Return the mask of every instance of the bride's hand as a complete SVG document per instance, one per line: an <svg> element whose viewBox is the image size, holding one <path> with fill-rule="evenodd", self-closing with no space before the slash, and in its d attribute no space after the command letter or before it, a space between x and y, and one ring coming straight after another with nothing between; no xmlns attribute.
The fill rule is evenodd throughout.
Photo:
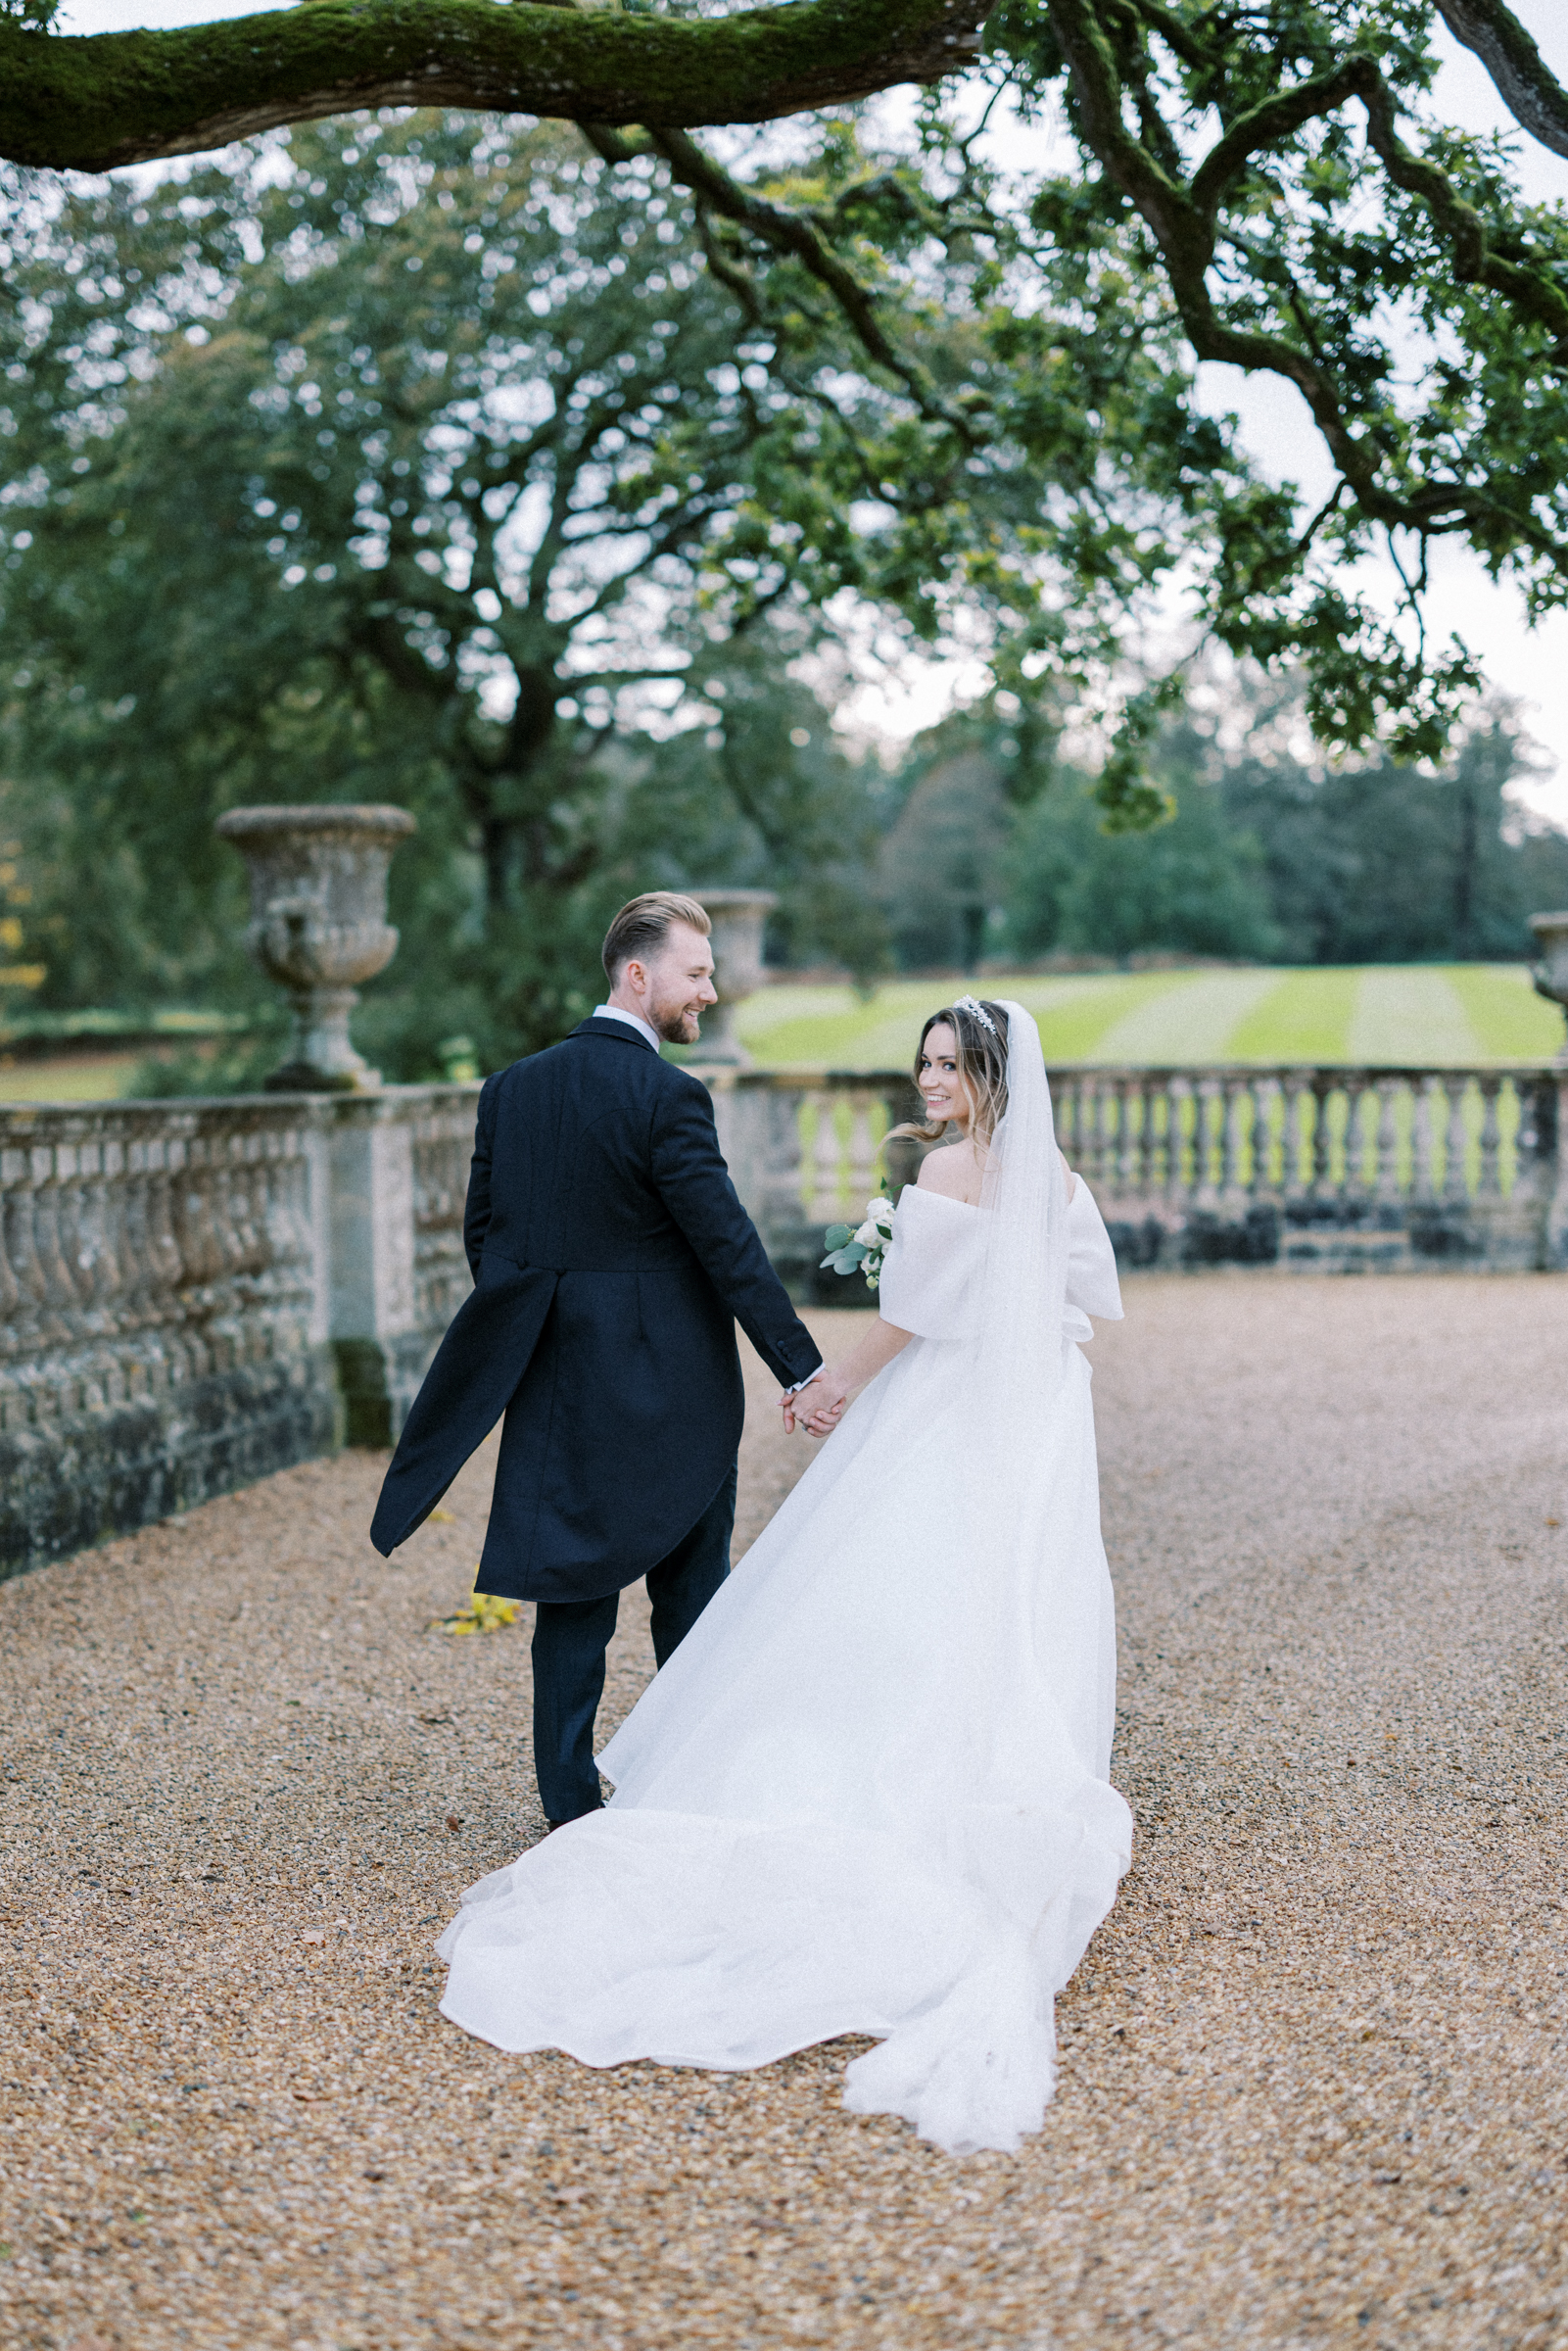
<svg viewBox="0 0 1568 2351"><path fill-rule="evenodd" d="M827 1371L825 1367L809 1380L793 1391L781 1396L780 1402L785 1432L793 1435L797 1422L804 1424L821 1403L821 1387Z"/></svg>
<svg viewBox="0 0 1568 2351"><path fill-rule="evenodd" d="M793 1398L785 1413L786 1424L799 1419L810 1436L821 1438L831 1433L842 1415L848 1400L848 1384L834 1372L823 1369Z"/></svg>

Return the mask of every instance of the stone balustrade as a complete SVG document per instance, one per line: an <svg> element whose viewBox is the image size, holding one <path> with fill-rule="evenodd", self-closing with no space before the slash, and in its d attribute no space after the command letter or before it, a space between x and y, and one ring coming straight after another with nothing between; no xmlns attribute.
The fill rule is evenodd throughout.
<svg viewBox="0 0 1568 2351"><path fill-rule="evenodd" d="M0 1575L59 1556L348 1442L392 1442L441 1335L470 1285L460 1237L477 1086L437 1085L209 1100L0 1107ZM1124 1268L1264 1266L1322 1271L1568 1269L1568 1070L1531 1066L1466 1070L1065 1068L1053 1080L1063 1147L1096 1192ZM921 1107L906 1074L728 1069L704 1071L736 1184L794 1295L853 1303L852 1286L819 1273L823 1229L914 1174L921 1147L883 1138Z"/></svg>
<svg viewBox="0 0 1568 2351"><path fill-rule="evenodd" d="M1560 1269L1568 1264L1568 1070L1537 1065L1433 1070L1335 1066L1146 1068L1067 1067L1052 1074L1058 1129L1065 1151L1098 1197L1123 1269L1271 1265L1302 1271ZM843 1297L835 1276L816 1277L823 1224L859 1211L883 1177L880 1136L920 1111L914 1088L904 1074L786 1071L704 1072L715 1093L722 1141L775 1261L799 1296ZM885 1173L895 1187L913 1170L920 1147L896 1144Z"/></svg>
<svg viewBox="0 0 1568 2351"><path fill-rule="evenodd" d="M0 1574L59 1556L351 1441L390 1442L468 1278L459 1236L476 1086L424 1086L353 1096L299 1095L0 1108Z"/></svg>

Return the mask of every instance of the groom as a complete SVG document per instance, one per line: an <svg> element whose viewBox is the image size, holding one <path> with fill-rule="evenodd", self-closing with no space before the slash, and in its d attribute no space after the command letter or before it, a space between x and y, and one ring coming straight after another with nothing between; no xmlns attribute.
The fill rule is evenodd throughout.
<svg viewBox="0 0 1568 2351"><path fill-rule="evenodd" d="M728 1574L743 1400L736 1319L783 1384L801 1386L820 1368L821 1355L793 1310L735 1191L719 1149L708 1089L659 1054L660 1041L695 1043L701 1012L716 1002L707 914L691 897L651 891L623 906L603 941L609 997L562 1042L489 1079L481 1093L463 1233L475 1287L451 1325L407 1418L379 1498L370 1538L387 1556L416 1529L498 1419L505 1418L477 1590L534 1602L534 1741L540 1796L551 1827L600 1806L593 1732L621 1588L646 1576L656 1660L662 1666Z"/></svg>

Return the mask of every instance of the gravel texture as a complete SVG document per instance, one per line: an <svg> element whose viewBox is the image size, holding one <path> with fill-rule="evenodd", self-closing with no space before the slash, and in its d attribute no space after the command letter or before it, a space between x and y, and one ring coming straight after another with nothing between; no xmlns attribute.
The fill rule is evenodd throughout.
<svg viewBox="0 0 1568 2351"><path fill-rule="evenodd" d="M527 1626L456 1640L429 1627L466 1595L489 1490L484 1462L390 1568L364 1539L381 1462L365 1454L314 1464L0 1590L5 1968L0 2004L0 2343L51 2351L295 2345L299 2351L824 2345L913 2351L1169 2345L1539 2346L1568 2342L1568 1874L1558 1830L1568 1760L1568 1283L1543 1277L1353 1279L1144 1277L1095 1347L1107 1527L1121 1613L1123 1716L1116 1766L1141 1829L1133 1876L1060 2007L1064 2076L1044 2132L1017 2157L945 2158L894 2122L841 2113L843 2042L739 2078L502 2056L442 2023L431 1944L460 1887L541 1831L526 1760ZM775 1433L761 1370L742 1475L742 1532L755 1532L807 1456ZM606 1713L624 1710L650 1667L642 1609L627 1605ZM832 1353L854 1326L843 1315L813 1318Z"/></svg>

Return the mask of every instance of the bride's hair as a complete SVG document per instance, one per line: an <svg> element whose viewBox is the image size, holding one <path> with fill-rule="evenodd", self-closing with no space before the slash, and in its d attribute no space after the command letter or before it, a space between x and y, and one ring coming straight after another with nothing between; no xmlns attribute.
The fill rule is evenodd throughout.
<svg viewBox="0 0 1568 2351"><path fill-rule="evenodd" d="M971 1135L978 1143L987 1144L1007 1106L1008 1014L1000 1004L968 996L935 1011L925 1022L913 1066L917 1084L927 1038L934 1028L946 1024L954 1032L959 1076L968 1089L972 1105ZM946 1125L910 1121L891 1129L884 1140L906 1137L929 1144L941 1140Z"/></svg>

